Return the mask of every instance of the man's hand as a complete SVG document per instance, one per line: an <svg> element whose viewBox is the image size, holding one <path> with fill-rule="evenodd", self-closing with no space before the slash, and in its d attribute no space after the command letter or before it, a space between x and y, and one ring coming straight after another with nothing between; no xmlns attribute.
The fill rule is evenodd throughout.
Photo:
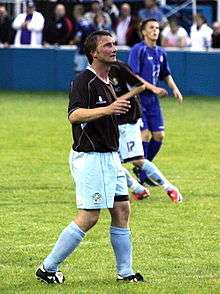
<svg viewBox="0 0 220 294"><path fill-rule="evenodd" d="M173 94L177 101L181 104L182 103L183 99L182 95L178 89L179 88L175 88L173 91Z"/></svg>
<svg viewBox="0 0 220 294"><path fill-rule="evenodd" d="M107 111L109 115L114 114L124 114L129 111L130 107L130 101L125 99L117 99L117 100L108 106L107 107Z"/></svg>
<svg viewBox="0 0 220 294"><path fill-rule="evenodd" d="M163 88L157 87L155 86L152 90L152 92L156 95L160 97L168 96L168 92Z"/></svg>
<svg viewBox="0 0 220 294"><path fill-rule="evenodd" d="M22 24L22 28L25 29L27 28L27 26L30 22L31 21L26 21Z"/></svg>

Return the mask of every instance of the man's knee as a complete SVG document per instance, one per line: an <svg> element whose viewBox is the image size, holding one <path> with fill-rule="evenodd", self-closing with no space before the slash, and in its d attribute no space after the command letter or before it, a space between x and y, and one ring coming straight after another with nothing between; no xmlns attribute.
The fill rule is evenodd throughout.
<svg viewBox="0 0 220 294"><path fill-rule="evenodd" d="M80 210L74 221L84 232L88 231L91 228L96 224L99 218L100 212L100 210L86 210L82 209L84 210Z"/></svg>
<svg viewBox="0 0 220 294"><path fill-rule="evenodd" d="M110 210L111 215L112 219L111 225L113 226L122 227L127 227L128 225L129 218L130 212L130 202L128 201L120 201L114 203L114 207L111 209Z"/></svg>
<svg viewBox="0 0 220 294"><path fill-rule="evenodd" d="M143 130L141 132L142 141L147 142L149 142L151 135L149 130L147 129Z"/></svg>
<svg viewBox="0 0 220 294"><path fill-rule="evenodd" d="M140 167L141 168L142 167L144 163L144 159L139 159L137 160L133 160L132 162L135 167Z"/></svg>
<svg viewBox="0 0 220 294"><path fill-rule="evenodd" d="M162 142L164 140L165 134L164 132L154 132L153 131L152 136L155 141Z"/></svg>

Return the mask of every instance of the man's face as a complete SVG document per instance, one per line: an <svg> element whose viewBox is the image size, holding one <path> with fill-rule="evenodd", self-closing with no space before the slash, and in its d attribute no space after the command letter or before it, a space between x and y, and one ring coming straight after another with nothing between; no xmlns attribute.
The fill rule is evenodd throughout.
<svg viewBox="0 0 220 294"><path fill-rule="evenodd" d="M149 9L153 8L154 7L156 3L155 4L155 0L145 0L145 7Z"/></svg>
<svg viewBox="0 0 220 294"><path fill-rule="evenodd" d="M66 13L64 5L60 4L58 4L55 8L55 15L57 18L61 18L65 16Z"/></svg>
<svg viewBox="0 0 220 294"><path fill-rule="evenodd" d="M121 7L121 15L125 16L126 17L130 15L130 6L127 4L123 4Z"/></svg>
<svg viewBox="0 0 220 294"><path fill-rule="evenodd" d="M33 13L35 10L35 6L27 6L27 14L33 14Z"/></svg>
<svg viewBox="0 0 220 294"><path fill-rule="evenodd" d="M178 30L178 26L176 22L175 21L171 21L170 24L170 28L173 33L176 33Z"/></svg>
<svg viewBox="0 0 220 294"><path fill-rule="evenodd" d="M0 17L4 16L5 14L6 16L6 8L4 6L0 6Z"/></svg>
<svg viewBox="0 0 220 294"><path fill-rule="evenodd" d="M116 61L116 54L117 50L115 45L115 41L112 37L108 36L100 36L98 39L98 45L96 49L92 54L93 55L93 59L95 59L103 63L108 64L112 63Z"/></svg>
<svg viewBox="0 0 220 294"><path fill-rule="evenodd" d="M143 37L148 39L152 41L156 41L158 39L159 35L159 23L155 21L149 21L145 26L143 32L142 30Z"/></svg>

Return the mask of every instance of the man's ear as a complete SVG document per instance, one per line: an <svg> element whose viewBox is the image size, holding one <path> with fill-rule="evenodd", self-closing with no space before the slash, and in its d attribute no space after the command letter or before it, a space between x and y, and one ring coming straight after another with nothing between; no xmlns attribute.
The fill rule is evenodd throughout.
<svg viewBox="0 0 220 294"><path fill-rule="evenodd" d="M96 59L97 57L97 53L95 52L91 53L93 54L93 59Z"/></svg>
<svg viewBox="0 0 220 294"><path fill-rule="evenodd" d="M90 53L93 59L96 59L97 57L97 55L95 51L91 51L91 53Z"/></svg>

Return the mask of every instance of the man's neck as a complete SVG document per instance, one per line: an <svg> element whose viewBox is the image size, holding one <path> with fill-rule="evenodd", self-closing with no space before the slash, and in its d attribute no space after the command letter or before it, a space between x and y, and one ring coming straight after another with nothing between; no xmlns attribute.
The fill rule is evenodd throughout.
<svg viewBox="0 0 220 294"><path fill-rule="evenodd" d="M101 63L99 62L93 62L93 65L92 63L91 68L95 71L97 76L101 78L103 80L107 82L108 82L109 79L108 74L110 69L110 65Z"/></svg>
<svg viewBox="0 0 220 294"><path fill-rule="evenodd" d="M147 39L145 37L144 41L146 45L147 44L148 47L152 48L156 47L156 41Z"/></svg>

